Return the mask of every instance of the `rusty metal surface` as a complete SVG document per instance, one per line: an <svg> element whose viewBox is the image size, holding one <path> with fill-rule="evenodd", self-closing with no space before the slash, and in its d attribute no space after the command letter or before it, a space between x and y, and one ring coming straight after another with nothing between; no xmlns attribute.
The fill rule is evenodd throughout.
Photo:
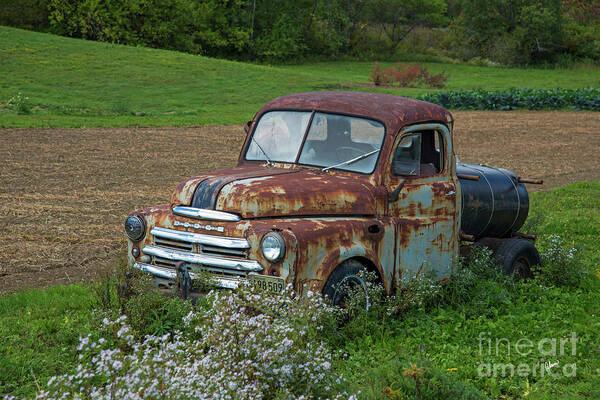
<svg viewBox="0 0 600 400"><path fill-rule="evenodd" d="M377 272L388 291L391 290L394 269L388 267L394 264L395 231L392 220L385 217L330 217L328 218L281 218L250 220L235 222L211 222L210 226L223 227L223 232L209 232L213 235L246 238L251 245L246 258L257 261L266 267L261 274L282 277L300 291L304 285L309 285L314 289L320 290L331 271L344 260L357 257L370 269ZM130 264L141 261L142 255L134 258L131 254L132 247L140 249L153 245L153 238L148 231L153 227L161 227L188 232L208 234L209 233L192 227L184 228L176 225L176 221L183 222L189 219L172 214L168 206L160 206L140 210L136 213L144 217L148 226L146 235L140 242L134 243L129 242L129 252ZM261 239L267 232L277 231L284 239L287 251L284 258L280 262L272 263L265 259L260 248Z"/></svg>
<svg viewBox="0 0 600 400"><path fill-rule="evenodd" d="M313 92L301 93L280 97L272 100L264 105L257 114L256 120L266 111L275 109L300 110L315 110L359 116L379 120L388 128L387 132L392 135L399 131L404 126L432 121L441 121L445 123L452 123L452 115L442 107L426 102L392 95L362 92L339 92Z"/></svg>
<svg viewBox="0 0 600 400"><path fill-rule="evenodd" d="M452 124L452 115L442 108L428 103L393 96L367 93L319 92L285 96L269 102L259 111L252 124L266 111L276 109L315 110L374 118L384 123L386 132L377 167L371 175L338 170L323 171L319 168L276 162L270 167L263 161L247 161L243 159L251 132L247 138L236 167L191 178L179 184L172 195L170 204L138 210L137 214L146 219L147 235L138 243L129 243L130 264L145 261L131 255L131 249L155 245L149 229L156 227L235 238L245 238L251 246L243 256L265 267L261 274L282 277L300 291L305 285L321 290L330 273L344 260L357 259L368 269L377 273L388 292L401 283L405 276L420 272L426 264L440 275L446 274L458 252L458 221L460 217L460 188L457 184L453 157L446 157L444 169L439 175L409 179L391 176L390 167L394 148L403 132L414 130L411 126L420 122L427 123L419 129L440 129L445 133L445 153L452 155L452 139L447 126ZM235 213L242 217L242 221L199 221L173 214L171 208L180 205ZM261 240L265 234L274 231L281 235L286 245L285 257L277 262L268 262L261 252Z"/></svg>
<svg viewBox="0 0 600 400"><path fill-rule="evenodd" d="M291 175L271 175L234 181L224 186L219 195L215 210L225 210L239 214L244 218L255 218L289 216L303 216L326 215L330 216L349 215L376 215L377 203L383 201L375 196L375 188L364 179L360 179L348 174L329 174L313 169L296 171Z"/></svg>
<svg viewBox="0 0 600 400"><path fill-rule="evenodd" d="M223 186L230 182L242 179L287 173L291 172L289 167L286 169L267 169L260 163L253 163L249 165L238 166L231 168L216 171L200 176L190 178L180 183L175 189L171 197L171 205L193 205L199 208L213 208L216 196ZM208 194L194 200L203 205L193 204L194 196L197 186L205 182Z"/></svg>
<svg viewBox="0 0 600 400"><path fill-rule="evenodd" d="M457 172L475 175L480 177L479 181L469 179L464 181L460 174L456 174L461 181L461 187L463 192L461 229L466 233L477 238L486 237L510 237L512 233L521 228L527 218L529 210L529 198L527 190L524 184L519 182L517 176L508 170L481 165L475 165L463 163L457 163Z"/></svg>
<svg viewBox="0 0 600 400"><path fill-rule="evenodd" d="M388 169L384 174L386 187L391 191L402 184L397 201L388 203L388 215L395 224L396 234L396 252L394 276L394 285L400 285L418 274L427 273L439 278L448 277L456 260L459 248L459 226L461 215L461 189L456 176L456 165L454 157L445 157L441 170L438 175L410 178L395 176L391 170L393 153L389 153L386 164ZM444 124L423 124L404 128L396 140L398 144L404 135L434 128L443 135L445 154L453 155L451 133Z"/></svg>

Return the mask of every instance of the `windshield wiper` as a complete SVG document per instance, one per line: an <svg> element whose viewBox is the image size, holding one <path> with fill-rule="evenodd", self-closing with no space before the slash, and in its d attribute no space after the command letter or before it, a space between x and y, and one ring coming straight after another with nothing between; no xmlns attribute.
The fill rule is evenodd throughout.
<svg viewBox="0 0 600 400"><path fill-rule="evenodd" d="M341 163L326 167L321 170L324 172L330 170L328 169L336 168L341 166L348 165L366 158L373 154L379 152L379 149L377 149L361 155L352 159L345 161Z"/></svg>
<svg viewBox="0 0 600 400"><path fill-rule="evenodd" d="M257 140L256 141L253 135L251 140L257 145L257 146L261 151L265 157L268 166L272 166L273 164L272 162L265 151L264 150L260 145Z"/></svg>

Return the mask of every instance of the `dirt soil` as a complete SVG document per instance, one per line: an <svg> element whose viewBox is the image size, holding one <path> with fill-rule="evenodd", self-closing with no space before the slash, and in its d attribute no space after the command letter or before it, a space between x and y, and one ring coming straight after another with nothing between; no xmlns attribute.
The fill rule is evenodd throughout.
<svg viewBox="0 0 600 400"><path fill-rule="evenodd" d="M168 202L172 189L183 179L208 171L234 165L244 137L242 126L205 126L177 128L18 129L0 129L0 294L27 288L94 280L110 272L120 257L124 257L125 241L122 227L126 216L137 208ZM544 179L543 190L573 182L600 180L600 113L578 112L455 112L455 148L461 160L507 168L522 176ZM529 190L540 190L537 186L529 185Z"/></svg>

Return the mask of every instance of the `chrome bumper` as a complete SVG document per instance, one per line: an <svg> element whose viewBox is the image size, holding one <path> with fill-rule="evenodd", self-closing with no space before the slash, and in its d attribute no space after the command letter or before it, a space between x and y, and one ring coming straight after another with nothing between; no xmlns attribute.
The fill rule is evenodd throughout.
<svg viewBox="0 0 600 400"><path fill-rule="evenodd" d="M167 268L145 263L136 262L132 265L135 269L152 274L155 277L175 281L177 278L177 271ZM212 276L211 277L210 283L222 288L234 289L238 287L243 277L234 277ZM198 275L193 272L189 272L190 277L194 280L198 280Z"/></svg>

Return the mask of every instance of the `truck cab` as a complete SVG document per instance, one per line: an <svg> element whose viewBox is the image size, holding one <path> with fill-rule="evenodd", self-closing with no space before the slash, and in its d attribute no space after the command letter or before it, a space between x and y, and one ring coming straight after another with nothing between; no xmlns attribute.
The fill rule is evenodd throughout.
<svg viewBox="0 0 600 400"><path fill-rule="evenodd" d="M236 166L187 179L176 187L168 204L138 210L128 217L125 226L128 239L129 266L152 274L156 287L193 293L194 282L209 279L212 285L233 289L243 280L251 280L264 290L277 292L289 284L299 291L306 287L320 291L335 303L343 283L364 285L360 271L373 271L388 293L419 274L430 274L441 280L450 275L460 253L461 239L478 240L492 232L494 237L486 241L501 249L503 242L512 238L527 217L528 205L527 192L517 176L505 170L457 163L452 144L453 115L441 107L425 102L383 94L345 92L314 92L284 96L268 102L246 126L247 135ZM462 192L463 185L457 171L460 167L470 189L467 198ZM537 263L534 253L525 263ZM508 270L515 267L515 262L509 260ZM470 217L463 222L463 213Z"/></svg>

